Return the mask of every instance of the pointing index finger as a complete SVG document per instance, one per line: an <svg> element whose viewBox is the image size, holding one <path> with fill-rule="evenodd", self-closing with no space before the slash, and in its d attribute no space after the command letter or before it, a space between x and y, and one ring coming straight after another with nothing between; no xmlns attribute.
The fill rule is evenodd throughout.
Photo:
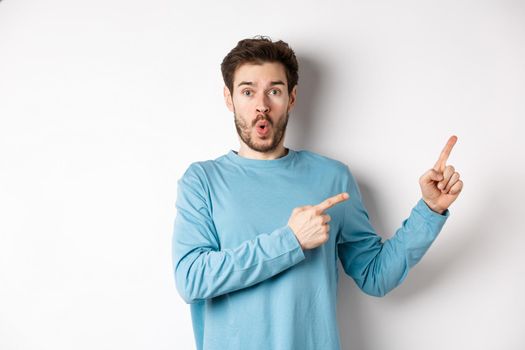
<svg viewBox="0 0 525 350"><path fill-rule="evenodd" d="M349 198L349 194L345 192L344 192L337 195L331 197L327 199L315 206L318 210L322 212L341 202L346 200Z"/></svg>
<svg viewBox="0 0 525 350"><path fill-rule="evenodd" d="M446 163L453 147L457 141L457 136L453 135L449 139L447 143L442 151L438 160L435 164L434 166L434 170L438 171L442 171L446 168Z"/></svg>

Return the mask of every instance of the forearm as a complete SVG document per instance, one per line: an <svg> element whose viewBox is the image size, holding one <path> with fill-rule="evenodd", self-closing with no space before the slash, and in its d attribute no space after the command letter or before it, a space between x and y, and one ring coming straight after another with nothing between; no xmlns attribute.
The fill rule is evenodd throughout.
<svg viewBox="0 0 525 350"><path fill-rule="evenodd" d="M371 261L367 269L366 276L363 280L362 289L369 294L379 296L383 296L403 282L411 268L419 262L436 238L449 215L447 211L444 216L434 212L426 205L424 201L420 200L412 210L410 215L396 232L394 236L382 243L375 256Z"/></svg>
<svg viewBox="0 0 525 350"><path fill-rule="evenodd" d="M193 303L254 285L271 277L293 266L305 258L302 250L294 234L288 226L284 226L268 234L261 234L252 239L244 242L235 248L223 249L219 251L201 247L196 247L183 256L180 252L185 251L179 242L174 241L174 254L175 276L178 291L187 303Z"/></svg>

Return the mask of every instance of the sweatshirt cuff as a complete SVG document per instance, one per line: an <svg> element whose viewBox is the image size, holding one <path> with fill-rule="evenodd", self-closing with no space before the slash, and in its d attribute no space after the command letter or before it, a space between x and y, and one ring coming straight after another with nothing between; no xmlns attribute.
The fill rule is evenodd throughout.
<svg viewBox="0 0 525 350"><path fill-rule="evenodd" d="M426 221L436 225L440 229L444 224L450 215L449 209L447 209L441 214L434 211L427 205L425 201L421 198L413 209Z"/></svg>
<svg viewBox="0 0 525 350"><path fill-rule="evenodd" d="M442 215L430 209L423 199L420 199L413 209L409 219L408 230L404 240L408 265L410 267L414 266L422 257L438 235L450 214L448 208Z"/></svg>
<svg viewBox="0 0 525 350"><path fill-rule="evenodd" d="M299 262L305 259L305 255L303 251L297 238L291 228L287 225L279 229L282 239L282 243L284 247L289 250L295 262Z"/></svg>

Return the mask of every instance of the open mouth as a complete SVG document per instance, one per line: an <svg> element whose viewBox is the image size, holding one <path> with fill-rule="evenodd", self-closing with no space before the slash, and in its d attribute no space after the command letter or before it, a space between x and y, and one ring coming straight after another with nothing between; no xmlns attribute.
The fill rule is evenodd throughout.
<svg viewBox="0 0 525 350"><path fill-rule="evenodd" d="M263 136L267 134L268 133L270 129L270 125L268 121L266 120L262 120L256 123L256 131L257 131L259 135Z"/></svg>
<svg viewBox="0 0 525 350"><path fill-rule="evenodd" d="M266 120L261 120L257 122L256 125L257 128L264 129L268 127L269 126L269 122Z"/></svg>

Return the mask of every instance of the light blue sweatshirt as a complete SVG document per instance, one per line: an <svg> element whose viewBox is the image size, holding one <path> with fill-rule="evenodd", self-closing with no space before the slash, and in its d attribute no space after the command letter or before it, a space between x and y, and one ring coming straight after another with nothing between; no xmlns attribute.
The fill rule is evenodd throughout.
<svg viewBox="0 0 525 350"><path fill-rule="evenodd" d="M410 268L419 261L437 236L449 215L448 209L441 215L432 211L421 198L392 238L382 242L372 226L353 175L344 163L309 151L290 149L285 156L272 160L258 160L241 157L233 150L217 159L192 163L178 182L177 210L172 241L173 265L177 290L186 303L190 305L197 350L292 350L339 350L340 342L336 315L338 274L337 257L341 260L344 270L366 294L382 296L403 282ZM303 251L295 235L287 223L293 209L300 206L313 205L341 192L349 192L350 198L324 212L331 216L329 241L317 248Z"/></svg>

